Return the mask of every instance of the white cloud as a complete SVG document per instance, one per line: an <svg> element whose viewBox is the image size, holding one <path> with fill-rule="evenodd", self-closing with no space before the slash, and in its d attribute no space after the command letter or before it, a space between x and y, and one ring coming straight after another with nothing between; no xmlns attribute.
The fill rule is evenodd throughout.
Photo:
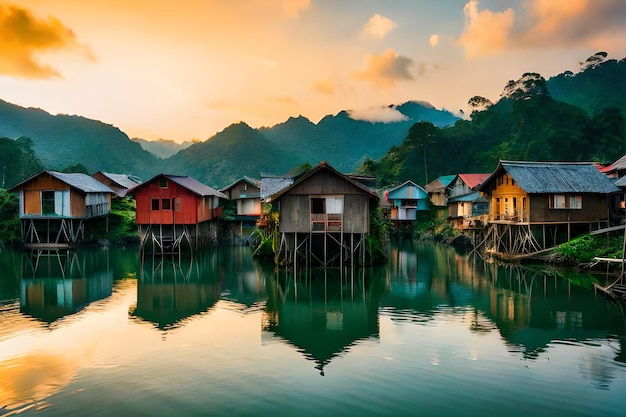
<svg viewBox="0 0 626 417"><path fill-rule="evenodd" d="M357 120L362 120L372 122L378 122L387 123L408 120L408 117L400 112L393 106L389 106L387 107L371 107L366 109L350 110L348 113L351 118Z"/></svg>
<svg viewBox="0 0 626 417"><path fill-rule="evenodd" d="M363 29L362 33L367 37L378 39L383 39L389 32L395 28L396 23L391 20L390 19L379 14L374 14L365 25Z"/></svg>

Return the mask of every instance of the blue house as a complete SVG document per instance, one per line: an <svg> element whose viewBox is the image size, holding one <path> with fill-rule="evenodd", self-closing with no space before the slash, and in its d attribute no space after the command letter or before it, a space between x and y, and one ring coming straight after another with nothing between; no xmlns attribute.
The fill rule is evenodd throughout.
<svg viewBox="0 0 626 417"><path fill-rule="evenodd" d="M386 191L385 194L386 200L392 205L390 217L392 221L407 221L416 220L416 212L419 210L428 210L428 194L425 189L409 180L400 185Z"/></svg>

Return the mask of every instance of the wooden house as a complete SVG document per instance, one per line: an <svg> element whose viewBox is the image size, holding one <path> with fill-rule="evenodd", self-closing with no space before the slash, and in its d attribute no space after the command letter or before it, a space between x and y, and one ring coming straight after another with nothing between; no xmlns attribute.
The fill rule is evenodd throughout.
<svg viewBox="0 0 626 417"><path fill-rule="evenodd" d="M428 192L429 198L431 202L434 206L441 207L447 207L447 188L456 176L454 175L444 175L446 176L441 176L434 180L424 186L424 189Z"/></svg>
<svg viewBox="0 0 626 417"><path fill-rule="evenodd" d="M130 194L134 196L136 201L136 221L138 226L140 239L140 249L145 250L151 248L154 253L180 252L182 242L187 242L191 248L196 248L204 245L217 243L217 225L210 221L221 216L222 210L219 199L226 199L226 195L190 177L173 175L160 174L130 190Z"/></svg>
<svg viewBox="0 0 626 417"><path fill-rule="evenodd" d="M339 172L324 161L288 186L268 198L274 210L278 212L280 217L279 227L280 241L277 257L296 265L299 259L308 263L325 267L349 264L354 265L364 261L365 253L365 237L369 233L370 221L370 211L375 208L379 198L375 193L361 183Z"/></svg>
<svg viewBox="0 0 626 417"><path fill-rule="evenodd" d="M254 230L257 221L262 214L261 193L261 181L245 176L233 183L219 190L225 194L229 201L234 203L235 212L230 221L234 226L233 230L237 238L247 237Z"/></svg>
<svg viewBox="0 0 626 417"><path fill-rule="evenodd" d="M489 204L487 198L474 190L483 181L491 175L487 173L457 174L448 187L448 219L452 228L460 232L470 229L480 228L488 222Z"/></svg>
<svg viewBox="0 0 626 417"><path fill-rule="evenodd" d="M113 197L122 198L126 196L129 190L135 187L142 182L136 177L124 174L107 173L107 172L98 171L91 176L109 187L114 193Z"/></svg>
<svg viewBox="0 0 626 417"><path fill-rule="evenodd" d="M22 237L27 247L43 246L48 247L61 247L70 246L85 238L85 231L86 223L95 223L89 220L105 216L110 212L112 190L89 175L78 173L63 173L52 171L43 171L13 187L9 191L19 193L19 214L21 221Z"/></svg>
<svg viewBox="0 0 626 417"><path fill-rule="evenodd" d="M506 253L530 253L551 247L569 240L577 235L609 225L611 205L615 195L621 191L610 179L601 173L593 163L559 162L530 162L500 161L496 170L476 189L487 195L490 201L489 220L491 224L487 237L495 251Z"/></svg>
<svg viewBox="0 0 626 417"><path fill-rule="evenodd" d="M428 194L425 189L411 181L409 179L400 185L385 191L385 198L391 205L390 219L393 223L408 221L415 221L417 212L421 210L428 210Z"/></svg>

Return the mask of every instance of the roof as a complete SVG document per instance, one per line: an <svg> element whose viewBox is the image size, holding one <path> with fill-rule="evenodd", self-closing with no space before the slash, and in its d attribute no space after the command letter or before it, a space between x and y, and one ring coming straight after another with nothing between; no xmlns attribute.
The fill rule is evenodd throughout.
<svg viewBox="0 0 626 417"><path fill-rule="evenodd" d="M219 191L224 192L241 182L245 182L249 184L260 188L261 184L261 181L247 176L244 176L230 184L226 186L221 188Z"/></svg>
<svg viewBox="0 0 626 417"><path fill-rule="evenodd" d="M496 170L476 189L481 190L489 183L506 171L517 184L525 191L530 194L537 193L610 193L621 191L612 181L598 170L592 162L536 162L500 161Z"/></svg>
<svg viewBox="0 0 626 417"><path fill-rule="evenodd" d="M428 196L428 194L424 188L416 184L409 179L402 184L387 190L387 194L390 199L396 198L405 199L420 199L420 191L423 193L422 198L426 199ZM412 193L408 191L409 187L417 188L418 190L417 195L412 195Z"/></svg>
<svg viewBox="0 0 626 417"><path fill-rule="evenodd" d="M457 175L444 175L446 176L441 176L434 180L424 186L424 189L429 193L444 192L445 190L450 184L454 179Z"/></svg>
<svg viewBox="0 0 626 417"><path fill-rule="evenodd" d="M626 177L620 177L622 178L618 178L615 182L615 185L619 187L626 187Z"/></svg>
<svg viewBox="0 0 626 417"><path fill-rule="evenodd" d="M474 192L470 193L458 196L452 197L448 199L448 203L463 202L488 202L488 200L478 192Z"/></svg>
<svg viewBox="0 0 626 417"><path fill-rule="evenodd" d="M612 164L605 168L606 173L607 172L611 172L616 171L626 170L626 155L624 155Z"/></svg>
<svg viewBox="0 0 626 417"><path fill-rule="evenodd" d="M134 187L141 183L137 178L132 178L128 175L124 174L120 174L110 173L99 171L102 175L109 179L118 185L125 188L129 189Z"/></svg>
<svg viewBox="0 0 626 417"><path fill-rule="evenodd" d="M94 178L86 174L80 173L64 173L45 170L16 185L8 191L13 192L19 190L27 183L39 177L44 174L47 174L68 185L71 187L86 193L114 193L111 189Z"/></svg>
<svg viewBox="0 0 626 417"><path fill-rule="evenodd" d="M469 174L458 174L458 176L468 187L473 189L480 184L492 174L489 173L473 173Z"/></svg>
<svg viewBox="0 0 626 417"><path fill-rule="evenodd" d="M138 190L160 178L166 178L171 181L190 191L199 196L205 197L206 196L216 196L227 200L227 196L223 193L192 178L187 176L183 176L164 174L160 174L128 191L131 194L135 194L137 190Z"/></svg>
<svg viewBox="0 0 626 417"><path fill-rule="evenodd" d="M262 200L265 200L271 196L277 193L283 189L289 186L294 182L293 178L281 177L261 177L261 188L260 195Z"/></svg>
<svg viewBox="0 0 626 417"><path fill-rule="evenodd" d="M275 193L269 196L273 199L278 198L306 180L320 171L324 169L329 171L332 173L341 177L354 186L378 201L379 197L376 193L361 183L341 173L335 169L326 161L322 161L307 173L299 178L290 185Z"/></svg>

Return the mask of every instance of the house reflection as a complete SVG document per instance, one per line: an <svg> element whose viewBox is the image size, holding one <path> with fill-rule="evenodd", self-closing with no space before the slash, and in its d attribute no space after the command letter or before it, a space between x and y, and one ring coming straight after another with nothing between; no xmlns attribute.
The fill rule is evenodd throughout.
<svg viewBox="0 0 626 417"><path fill-rule="evenodd" d="M225 272L216 255L204 255L200 252L196 252L185 259L174 258L161 255L148 256L143 260L137 284L137 305L129 311L131 316L153 323L158 329L165 330L180 326L185 319L207 311L218 301L223 284Z"/></svg>
<svg viewBox="0 0 626 417"><path fill-rule="evenodd" d="M112 294L113 280L113 273L108 264L108 252L97 255L93 260L89 253L81 253L71 250L34 250L22 255L22 278L20 282L20 308L23 313L30 315L46 323L51 323L65 316L78 312L90 303L108 297Z"/></svg>
<svg viewBox="0 0 626 417"><path fill-rule="evenodd" d="M341 356L348 352L351 347L365 340L377 340L379 336L378 305L381 293L385 290L384 276L365 275L362 271L357 272L346 269L326 269L322 270L307 271L307 275L294 278L292 274L282 272L267 279L268 299L263 319L263 337L276 336L297 349L307 359L315 362L320 375L324 376L324 370L334 357Z"/></svg>

